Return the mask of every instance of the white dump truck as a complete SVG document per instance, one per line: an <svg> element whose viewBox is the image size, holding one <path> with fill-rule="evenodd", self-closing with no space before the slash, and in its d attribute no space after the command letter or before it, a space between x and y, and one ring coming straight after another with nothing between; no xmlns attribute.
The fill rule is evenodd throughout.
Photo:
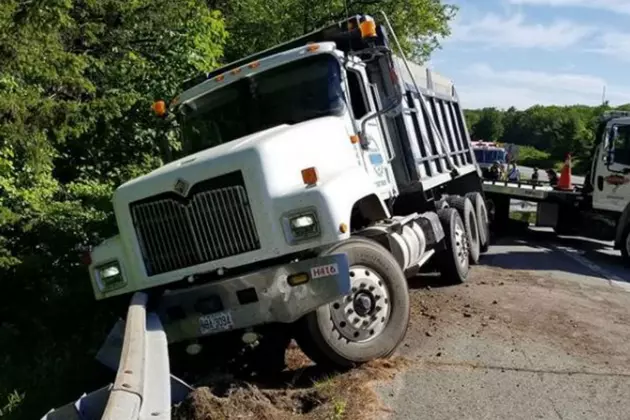
<svg viewBox="0 0 630 420"><path fill-rule="evenodd" d="M168 104L157 102L153 109L164 118L176 118L181 131L182 155L157 170L118 186L112 201L120 234L92 249L89 270L96 300L142 290L150 294L149 305L159 313L170 343L186 343L190 353L198 353L203 340L231 330L245 342L264 340L264 326L285 326L308 356L319 363L347 367L391 354L403 339L409 322L410 304L406 279L431 259L448 282L465 282L470 266L488 246L488 217L482 194L482 183L455 88L449 80L405 59L384 15L382 24L363 14L238 61L188 82L185 91Z"/></svg>
<svg viewBox="0 0 630 420"><path fill-rule="evenodd" d="M630 111L608 111L600 116L595 135L595 142L591 152L590 170L585 179L584 185L573 185L569 188L559 190L545 183L522 182L517 184L509 182L486 182L484 188L497 226L501 226L509 217L510 199L537 202L536 226L551 227L560 235L575 235L614 242L615 249L619 249L626 264L630 265Z"/></svg>

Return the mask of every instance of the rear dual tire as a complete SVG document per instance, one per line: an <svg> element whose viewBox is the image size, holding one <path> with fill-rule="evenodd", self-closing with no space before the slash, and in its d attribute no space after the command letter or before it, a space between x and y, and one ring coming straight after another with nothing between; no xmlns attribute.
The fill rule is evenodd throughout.
<svg viewBox="0 0 630 420"><path fill-rule="evenodd" d="M444 243L445 249L436 256L442 278L445 283L452 284L460 284L465 282L468 276L470 266L469 247L464 223L458 212L455 208L446 208L438 210L438 215L445 234Z"/></svg>
<svg viewBox="0 0 630 420"><path fill-rule="evenodd" d="M480 246L480 253L484 253L488 251L490 242L490 227L488 210L486 206L486 203L482 195L478 192L470 192L464 196L472 202L477 220Z"/></svg>
<svg viewBox="0 0 630 420"><path fill-rule="evenodd" d="M622 237L621 252L624 263L629 267L630 267L630 225L628 226L627 226Z"/></svg>
<svg viewBox="0 0 630 420"><path fill-rule="evenodd" d="M296 325L296 341L305 354L319 365L345 369L374 359L388 357L394 352L405 337L409 322L410 312L410 303L407 282L404 274L397 262L388 250L373 241L362 238L352 238L327 250L324 255L346 253L349 260L351 279L351 293L332 303L321 307L302 318Z"/></svg>
<svg viewBox="0 0 630 420"><path fill-rule="evenodd" d="M472 264L477 264L479 260L481 247L480 242L480 231L478 225L478 221L472 201L468 198L459 196L449 196L447 200L449 205L453 208L457 210L464 226L468 243L468 250L469 262Z"/></svg>

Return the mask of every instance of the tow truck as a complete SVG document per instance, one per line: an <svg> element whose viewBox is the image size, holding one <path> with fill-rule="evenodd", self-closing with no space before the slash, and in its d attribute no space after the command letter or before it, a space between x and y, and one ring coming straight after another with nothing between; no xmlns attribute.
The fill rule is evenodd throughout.
<svg viewBox="0 0 630 420"><path fill-rule="evenodd" d="M630 265L630 112L613 110L603 113L599 118L595 135L595 142L591 151L590 169L585 179L584 185L573 184L570 189L560 190L543 182L530 182L484 181L484 187L489 209L494 224L500 227L509 219L510 199L526 201L537 203L535 226L552 227L558 235L576 235L601 240L614 242L614 248L620 250L624 262Z"/></svg>

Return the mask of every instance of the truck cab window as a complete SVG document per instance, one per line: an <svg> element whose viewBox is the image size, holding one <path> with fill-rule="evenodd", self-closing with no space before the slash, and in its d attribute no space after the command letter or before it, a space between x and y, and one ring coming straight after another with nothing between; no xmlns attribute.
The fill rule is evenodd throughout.
<svg viewBox="0 0 630 420"><path fill-rule="evenodd" d="M284 124L295 124L321 117L343 115L345 109L343 95L341 88L341 71L338 61L327 53L287 63L249 77L240 79L224 87L205 94L192 102L181 116L183 153L188 154L219 145L229 141Z"/></svg>
<svg viewBox="0 0 630 420"><path fill-rule="evenodd" d="M618 127L618 136L615 140L614 147L614 162L618 164L626 165L630 165L630 125L624 125Z"/></svg>
<svg viewBox="0 0 630 420"><path fill-rule="evenodd" d="M355 119L359 119L368 114L369 108L360 74L355 71L349 70L347 73L350 97L353 114Z"/></svg>

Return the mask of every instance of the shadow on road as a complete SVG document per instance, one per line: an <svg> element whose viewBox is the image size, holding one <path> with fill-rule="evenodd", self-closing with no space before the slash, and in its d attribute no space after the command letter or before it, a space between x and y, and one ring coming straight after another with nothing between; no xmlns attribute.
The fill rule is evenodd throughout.
<svg viewBox="0 0 630 420"><path fill-rule="evenodd" d="M602 277L601 271L590 269L589 264L596 267L603 266L615 272L617 276L623 277L625 270L619 252L614 250L611 244L586 238L558 236L553 231L535 229L531 229L524 223L515 222L510 224L499 232L495 232L492 251L482 259L481 264L508 269L514 269L544 271L559 271L571 274L583 276ZM557 250L565 249L569 256ZM582 264L575 259L582 259L586 264ZM570 255L575 255L574 259Z"/></svg>
<svg viewBox="0 0 630 420"><path fill-rule="evenodd" d="M425 273L423 272L416 275L408 279L408 285L409 289L414 289L441 288L454 286L444 281L440 274L435 272L429 272Z"/></svg>

